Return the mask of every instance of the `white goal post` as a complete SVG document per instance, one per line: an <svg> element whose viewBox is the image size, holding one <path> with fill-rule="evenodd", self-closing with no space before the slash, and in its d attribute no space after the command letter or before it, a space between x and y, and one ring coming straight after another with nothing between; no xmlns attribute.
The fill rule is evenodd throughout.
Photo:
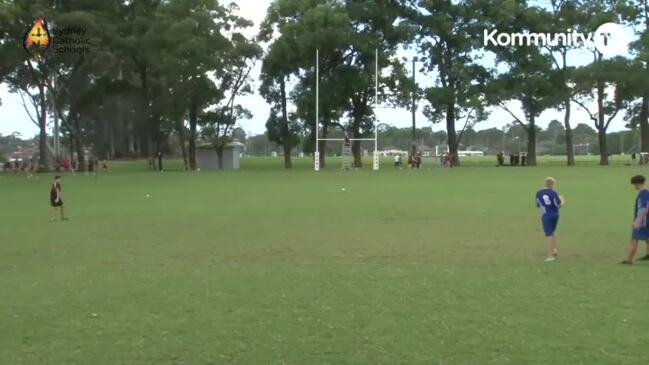
<svg viewBox="0 0 649 365"><path fill-rule="evenodd" d="M375 79L375 100L374 100L376 121L375 126L375 133L374 138L320 138L319 133L320 126L319 123L319 48L316 51L316 102L315 109L316 113L315 128L315 141L314 164L314 171L320 171L320 154L319 145L320 141L348 141L352 142L357 141L374 141L373 166L373 170L379 170L380 164L378 145L378 116L376 115L376 111L378 108L378 85L379 87L378 48L375 52L375 68L376 72Z"/></svg>

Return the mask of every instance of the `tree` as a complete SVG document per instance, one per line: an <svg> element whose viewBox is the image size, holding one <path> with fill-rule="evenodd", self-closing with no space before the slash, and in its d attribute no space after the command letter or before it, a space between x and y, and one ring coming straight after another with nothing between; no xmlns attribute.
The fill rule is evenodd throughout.
<svg viewBox="0 0 649 365"><path fill-rule="evenodd" d="M419 28L417 42L420 51L426 55L425 67L429 73L435 72L438 81L436 86L429 88L424 92L429 103L425 110L425 115L434 123L445 121L451 160L454 166L459 166L458 149L462 132L458 137L456 125L458 120L465 120L464 129L486 118L484 94L486 84L490 76L488 70L480 64L480 58L475 51L479 48L473 37L481 31L483 25L471 1L460 1L456 2L446 1L419 1L416 5L417 12L414 18Z"/></svg>
<svg viewBox="0 0 649 365"><path fill-rule="evenodd" d="M635 82L632 70L633 66L629 61L619 58L612 60L603 60L601 54L594 53L595 62L579 69L576 73L575 77L578 87L576 96L574 100L583 110L587 112L598 133L600 160L600 165L609 165L609 154L607 142L607 131L611 123L619 113L628 105L628 101L632 98ZM596 109L592 110L587 104L595 101Z"/></svg>
<svg viewBox="0 0 649 365"><path fill-rule="evenodd" d="M375 81L377 58L375 50L380 50L378 57L379 72L390 76L382 77L379 98L387 103L398 103L404 98L399 92L408 81L403 66L396 57L396 51L409 37L409 26L401 20L403 9L401 2L386 0L377 1L295 0L273 1L268 11L266 19L262 25L262 35L267 38L274 33L280 34L274 43L278 47L284 47L291 51L279 55L285 67L281 74L286 78L289 74L296 78L296 85L289 94L296 107L295 116L301 120L314 139L317 127L324 138L335 128L343 129L355 139L367 136L373 131L375 119L373 105L377 91ZM317 124L314 101L316 80L320 83L320 111ZM360 143L354 140L352 147L356 167L362 166ZM316 50L319 50L319 80L315 79ZM319 151L326 151L326 141L320 141ZM325 167L325 154L321 153L320 167ZM310 150L316 150L308 141L304 146ZM276 58L270 48L269 56Z"/></svg>
<svg viewBox="0 0 649 365"><path fill-rule="evenodd" d="M575 161L573 135L571 123L572 107L572 98L575 92L570 81L571 75L574 71L574 67L569 66L568 61L568 56L577 46L561 43L551 46L545 46L551 55L554 67L561 73L566 83L564 98L560 106L564 112L565 143L566 161L568 166L573 166L577 163ZM579 0L550 0L550 7L547 21L540 24L546 24L548 31L559 33L571 29L578 31L589 31L586 26L588 15L579 10Z"/></svg>
<svg viewBox="0 0 649 365"><path fill-rule="evenodd" d="M269 140L282 146L284 153L284 167L288 169L292 168L291 151L299 142L299 135L301 128L296 118L289 118L288 105L287 83L296 68L295 61L298 57L295 53L293 41L289 37L282 35L271 44L263 62L261 78L262 83L259 90L260 94L272 105L271 111L266 126ZM261 39L269 40L276 29L271 26L272 16L267 16L266 22L262 27Z"/></svg>
<svg viewBox="0 0 649 365"><path fill-rule="evenodd" d="M543 53L540 49L532 45L518 45L514 47L502 47L495 45L488 45L487 49L495 53L497 63L508 66L508 70L500 73L497 78L489 86L489 96L490 102L506 111L526 132L528 141L527 146L527 161L530 166L536 165L537 119L545 110L560 105L566 94L566 85L565 74L559 70L553 68L551 56ZM544 19L544 11L538 8L527 7L525 3L519 3L503 0L495 6L491 4L487 6L486 14L494 27L504 32L512 33L535 32L541 30ZM513 109L510 102L519 101L524 116L518 115Z"/></svg>
<svg viewBox="0 0 649 365"><path fill-rule="evenodd" d="M48 114L47 91L47 82L52 71L57 66L45 55L33 58L23 51L22 47L16 47L23 43L23 34L31 29L35 21L34 14L40 14L48 19L53 10L48 1L41 0L35 1L20 0L11 3L3 2L0 8L0 26L3 30L3 40L0 44L0 51L2 63L0 67L0 79L8 85L11 92L20 93L23 98L27 97L34 110L35 115L32 119L39 129L39 171L46 171L50 169L50 155L47 138L47 122Z"/></svg>
<svg viewBox="0 0 649 365"><path fill-rule="evenodd" d="M573 101L586 111L593 122L598 133L600 160L600 165L609 165L609 154L606 135L608 128L613 120L623 108L627 107L637 89L637 75L641 73L636 65L620 57L613 59L607 59L596 49L592 49L593 63L576 70L574 77L576 88L576 94ZM595 30L602 24L609 22L622 23L636 17L637 10L630 1L622 0L584 0L579 10L592 15L588 18L587 29ZM596 111L589 109L585 102L596 102Z"/></svg>
<svg viewBox="0 0 649 365"><path fill-rule="evenodd" d="M636 92L642 99L638 102L630 103L627 112L628 120L635 126L639 126L640 134L640 152L649 152L649 91L646 87L648 80L646 80L649 74L649 2L646 0L638 0L631 3L633 9L637 9L636 17L632 21L637 24L641 30L638 32L639 38L632 46L635 55L635 59L642 67L638 68L639 72L636 76L644 81L638 82L641 86Z"/></svg>

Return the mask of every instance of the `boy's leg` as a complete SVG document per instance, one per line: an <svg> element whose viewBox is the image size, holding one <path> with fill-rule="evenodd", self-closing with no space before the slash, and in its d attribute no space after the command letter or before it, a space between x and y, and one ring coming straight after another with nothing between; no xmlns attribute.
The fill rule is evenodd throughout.
<svg viewBox="0 0 649 365"><path fill-rule="evenodd" d="M637 260L645 261L649 261L649 240L647 240L646 243L646 252L645 256L642 257Z"/></svg>
<svg viewBox="0 0 649 365"><path fill-rule="evenodd" d="M551 253L554 258L557 258L558 256L558 249L557 240L556 236L553 236L553 245Z"/></svg>
<svg viewBox="0 0 649 365"><path fill-rule="evenodd" d="M556 237L557 236L554 235L547 237L548 243L548 258L556 258L557 252L557 244Z"/></svg>
<svg viewBox="0 0 649 365"><path fill-rule="evenodd" d="M558 223L558 216L555 217L551 216L544 216L542 219L543 229L545 233L547 239L548 245L548 257L546 261L552 261L556 260L557 256L557 242L555 233Z"/></svg>
<svg viewBox="0 0 649 365"><path fill-rule="evenodd" d="M628 263L633 263L635 256L637 252L638 244L638 240L634 239L632 239L630 243L629 256L627 262Z"/></svg>

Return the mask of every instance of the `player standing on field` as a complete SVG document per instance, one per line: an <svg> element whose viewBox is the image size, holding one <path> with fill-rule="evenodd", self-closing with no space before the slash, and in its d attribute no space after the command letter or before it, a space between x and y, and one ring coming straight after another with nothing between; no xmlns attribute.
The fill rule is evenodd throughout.
<svg viewBox="0 0 649 365"><path fill-rule="evenodd" d="M50 221L56 221L57 210L58 208L61 221L67 220L64 215L62 193L61 180L61 176L55 176L54 180L51 186L50 193L50 203L54 210L54 218Z"/></svg>
<svg viewBox="0 0 649 365"><path fill-rule="evenodd" d="M638 241L646 241L649 249L649 227L648 223L649 199L649 192L645 187L645 177L641 175L637 175L631 178L631 183L639 192L635 201L634 214L634 220L633 224L632 237L630 245L629 256L627 260L622 261L622 264L628 265L632 265L634 261L638 246ZM646 261L648 255L642 259Z"/></svg>
<svg viewBox="0 0 649 365"><path fill-rule="evenodd" d="M545 179L544 188L537 192L536 197L536 206L541 210L542 216L542 224L544 232L548 242L548 256L545 261L550 262L556 261L558 257L557 242L555 234L559 220L559 210L563 204L563 198L553 189L556 182L555 178L549 177Z"/></svg>

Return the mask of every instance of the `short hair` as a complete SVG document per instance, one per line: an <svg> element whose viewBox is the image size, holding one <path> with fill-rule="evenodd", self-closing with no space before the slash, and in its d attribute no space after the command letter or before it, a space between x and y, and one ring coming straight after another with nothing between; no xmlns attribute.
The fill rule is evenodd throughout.
<svg viewBox="0 0 649 365"><path fill-rule="evenodd" d="M61 176L60 175L56 175L54 178L55 180L60 179L61 179Z"/></svg>
<svg viewBox="0 0 649 365"><path fill-rule="evenodd" d="M556 179L552 177L547 177L544 182L544 186L548 188L553 187L555 185L556 181Z"/></svg>
<svg viewBox="0 0 649 365"><path fill-rule="evenodd" d="M636 185L641 185L645 184L646 179L645 178L643 175L636 175L631 178L631 184Z"/></svg>

